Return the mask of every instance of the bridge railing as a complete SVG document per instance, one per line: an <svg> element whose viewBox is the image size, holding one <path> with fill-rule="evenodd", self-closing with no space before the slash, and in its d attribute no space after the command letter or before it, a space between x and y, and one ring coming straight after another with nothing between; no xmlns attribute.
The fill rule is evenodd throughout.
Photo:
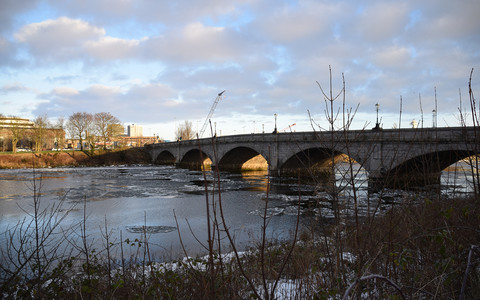
<svg viewBox="0 0 480 300"><path fill-rule="evenodd" d="M352 141L376 141L380 140L385 141L407 141L411 142L418 141L460 142L468 142L472 140L474 136L474 131L479 129L475 127L438 127L436 128L413 128L391 129L374 130L368 129L363 130L335 131L333 132L335 140L342 140L346 138ZM273 142L275 141L282 142L297 140L295 141L327 141L331 139L332 131L304 131L302 132L289 132L273 134L271 133L256 133L235 135L219 136L215 137L215 143L226 143L233 142L237 143L258 141ZM194 146L200 144L204 145L212 142L212 136L207 138L178 141L156 144L147 145L148 148L162 147L168 145Z"/></svg>

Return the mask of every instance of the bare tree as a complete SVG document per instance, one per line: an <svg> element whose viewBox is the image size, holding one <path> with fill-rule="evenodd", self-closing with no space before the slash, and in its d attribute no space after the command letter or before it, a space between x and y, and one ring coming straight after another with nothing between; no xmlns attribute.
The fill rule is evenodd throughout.
<svg viewBox="0 0 480 300"><path fill-rule="evenodd" d="M70 116L67 125L67 129L72 137L73 138L78 138L81 146L80 146L83 152L83 140L87 138L90 130L92 126L93 117L91 114L84 112L77 112Z"/></svg>
<svg viewBox="0 0 480 300"><path fill-rule="evenodd" d="M114 123L115 124L117 124L121 122L116 117L112 115L108 112L101 112L95 114L93 120L93 124L96 132L101 138L103 142L103 149L106 149L107 142L114 134L113 130L115 129Z"/></svg>
<svg viewBox="0 0 480 300"><path fill-rule="evenodd" d="M189 140L194 138L195 137L195 133L193 130L192 126L192 122L185 120L184 124L182 124L177 128L176 135L176 139L179 140Z"/></svg>
<svg viewBox="0 0 480 300"><path fill-rule="evenodd" d="M35 151L40 152L43 148L43 146L46 142L47 132L47 128L51 126L46 115L45 115L37 117L34 121L33 135L33 139L35 144Z"/></svg>
<svg viewBox="0 0 480 300"><path fill-rule="evenodd" d="M10 130L12 134L11 138L12 144L12 152L15 153L16 153L17 149L17 145L18 141L22 139L24 135L24 128L16 122L12 122L10 128Z"/></svg>
<svg viewBox="0 0 480 300"><path fill-rule="evenodd" d="M55 148L59 149L57 148L63 149L65 141L65 118L63 117L59 117L57 120L57 121L54 126L55 132Z"/></svg>

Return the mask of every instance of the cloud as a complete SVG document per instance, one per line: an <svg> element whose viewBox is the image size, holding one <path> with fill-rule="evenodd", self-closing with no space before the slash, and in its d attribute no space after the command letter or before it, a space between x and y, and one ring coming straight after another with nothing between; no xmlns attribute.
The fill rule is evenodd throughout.
<svg viewBox="0 0 480 300"><path fill-rule="evenodd" d="M55 83L69 84L73 82L74 80L79 79L80 79L80 76L78 75L63 75L59 76L47 76L46 79L48 82Z"/></svg>
<svg viewBox="0 0 480 300"><path fill-rule="evenodd" d="M130 57L140 42L136 40L128 40L106 36L105 29L90 24L86 21L64 17L58 19L29 24L21 28L15 35L15 39L26 46L35 60L50 62L65 62L79 60L83 60L86 62L93 60L107 61Z"/></svg>
<svg viewBox="0 0 480 300"><path fill-rule="evenodd" d="M405 47L394 46L390 46L382 49L377 49L375 54L373 58L373 62L377 65L382 66L382 68L386 68L398 70L403 68L410 64L411 59L410 50Z"/></svg>
<svg viewBox="0 0 480 300"><path fill-rule="evenodd" d="M276 5L269 8L269 13L261 13L258 19L252 24L252 28L258 26L263 32L263 34L269 37L269 41L281 43L295 43L301 40L316 39L333 30L333 23L335 19L344 8L341 4L320 3L315 1L303 1L298 4L298 7L292 7L287 2L280 6ZM273 11L270 14L270 9Z"/></svg>
<svg viewBox="0 0 480 300"><path fill-rule="evenodd" d="M129 58L134 56L136 49L141 42L137 40L126 40L117 38L109 37L103 37L97 40L91 41L87 41L84 46L87 52L90 56L103 61L114 60L124 58Z"/></svg>
<svg viewBox="0 0 480 300"><path fill-rule="evenodd" d="M403 34L405 28L409 21L409 8L407 2L377 2L365 8L361 14L358 21L359 21L358 28L362 37L372 42L377 42L394 39L394 38Z"/></svg>
<svg viewBox="0 0 480 300"><path fill-rule="evenodd" d="M67 87L60 87L58 88L54 88L51 93L51 96L56 97L70 97L78 95L80 92L77 90L73 88Z"/></svg>
<svg viewBox="0 0 480 300"><path fill-rule="evenodd" d="M21 1L15 0L2 0L1 4L0 15L0 32L4 32L11 29L12 26L15 21L16 16L26 11L31 9L35 6L38 1L36 0L25 0Z"/></svg>
<svg viewBox="0 0 480 300"><path fill-rule="evenodd" d="M22 92L29 92L30 90L30 89L19 83L13 83L15 84L10 84L2 86L0 89L0 94L6 94Z"/></svg>
<svg viewBox="0 0 480 300"><path fill-rule="evenodd" d="M36 115L45 114L51 117L70 115L75 112L84 111L91 113L102 112L110 112L124 121L158 121L158 118L163 118L170 114L163 109L166 108L178 107L179 111L193 110L193 106L178 99L176 94L169 86L159 83L135 85L127 89L122 88L118 86L92 85L84 89L80 90L68 87L58 87L53 89L47 93L39 94L37 99L48 101L40 104L35 111Z"/></svg>
<svg viewBox="0 0 480 300"><path fill-rule="evenodd" d="M82 55L84 43L92 39L97 39L105 34L105 30L89 25L86 21L70 19L66 17L62 17L55 20L47 20L42 22L29 24L21 28L15 35L16 40L26 45L30 49L30 53L40 59L58 61L63 61L71 59L80 58Z"/></svg>
<svg viewBox="0 0 480 300"><path fill-rule="evenodd" d="M244 53L245 46L240 43L241 39L236 32L220 27L206 26L198 22L194 22L173 30L166 35L154 37L146 41L144 47L146 55L145 59L154 59L186 63L191 62L200 62L203 64L216 63L220 63L233 60Z"/></svg>
<svg viewBox="0 0 480 300"><path fill-rule="evenodd" d="M0 67L18 67L22 66L22 61L21 61L15 57L16 55L16 49L14 45L8 40L2 37L0 37Z"/></svg>
<svg viewBox="0 0 480 300"><path fill-rule="evenodd" d="M480 10L480 2L473 0L466 0L459 3L445 0L439 1L432 1L418 2L419 19L416 25L416 31L412 32L417 39L435 40L455 39L472 38L479 42L480 38L478 35L478 30L480 27L480 19L477 17Z"/></svg>
<svg viewBox="0 0 480 300"><path fill-rule="evenodd" d="M65 63L70 61L97 62L107 62L122 59L153 59L161 61L214 62L223 62L232 60L245 49L238 41L238 33L221 27L207 26L198 22L191 23L171 31L166 35L147 37L138 40L117 38L106 35L105 29L90 24L82 20L60 17L60 18L27 25L15 33L15 39L27 47L34 60L49 62Z"/></svg>

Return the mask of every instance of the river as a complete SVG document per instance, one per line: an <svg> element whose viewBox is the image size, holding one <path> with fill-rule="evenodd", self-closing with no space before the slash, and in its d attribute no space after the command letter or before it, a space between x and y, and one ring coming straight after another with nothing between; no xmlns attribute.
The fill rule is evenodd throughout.
<svg viewBox="0 0 480 300"><path fill-rule="evenodd" d="M0 170L0 244L5 245L7 237L6 232L13 229L22 220L29 220L32 210L34 182L43 208L61 204L60 215L66 214L62 223L64 228L78 228L64 237L79 242L82 235L79 227L75 227L85 219L85 235L92 248L103 249L105 240L103 232L107 229L111 242L143 240L144 234L142 228L146 225L150 254L158 260L170 259L185 256L180 240L182 241L187 255L194 256L206 253L199 242L207 244L206 198L203 173L169 166L133 166L88 167L80 168L30 169ZM295 228L298 200L301 200L302 226L309 226L315 222L327 221L332 218L331 199L327 192L315 185L298 183L293 179L274 180L267 197L267 172L220 173L221 196L226 223L235 239L236 247L244 250L260 238L263 221L262 217L267 200L269 221L266 234L272 239L288 239ZM362 169L355 167L359 214L366 214L375 207L379 211L386 210L393 203L403 201L406 191L385 191L380 194L368 194L366 173ZM468 183L469 177L463 172L444 172L442 176L442 194L467 194L472 191ZM342 208L342 214L347 216L354 213L351 203L352 187L342 181L347 164L340 164L336 174ZM213 173L207 172L209 186L209 200L218 203L218 190L212 195Z"/></svg>

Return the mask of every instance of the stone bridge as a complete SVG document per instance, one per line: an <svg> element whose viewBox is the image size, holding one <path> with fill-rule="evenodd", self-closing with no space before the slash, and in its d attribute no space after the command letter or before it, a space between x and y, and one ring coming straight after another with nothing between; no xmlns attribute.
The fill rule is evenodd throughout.
<svg viewBox="0 0 480 300"><path fill-rule="evenodd" d="M272 175L277 176L315 170L328 170L337 159L347 156L359 163L368 173L369 187L380 186L398 187L402 184L421 186L440 182L440 172L451 164L480 152L480 129L475 127L446 127L448 128L383 129L348 131L294 132L273 134L269 133L226 136L146 145L146 150L150 153L153 162L160 164L174 164L180 167L198 168L209 159L221 170L241 170L249 160L260 155L265 159Z"/></svg>

